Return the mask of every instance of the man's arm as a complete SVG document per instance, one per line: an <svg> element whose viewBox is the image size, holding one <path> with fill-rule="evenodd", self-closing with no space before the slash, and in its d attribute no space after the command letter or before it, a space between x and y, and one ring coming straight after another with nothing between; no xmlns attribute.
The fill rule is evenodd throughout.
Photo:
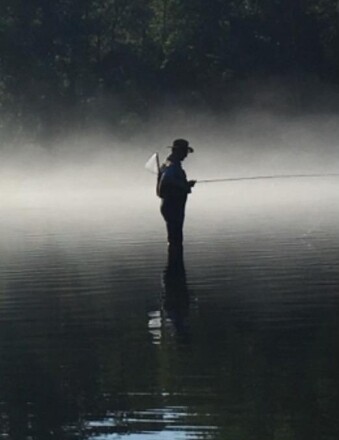
<svg viewBox="0 0 339 440"><path fill-rule="evenodd" d="M184 191L188 193L191 191L191 187L193 187L196 181L187 181L184 171L182 169L178 169L174 166L168 166L163 172L160 181L160 185L169 186L179 188Z"/></svg>

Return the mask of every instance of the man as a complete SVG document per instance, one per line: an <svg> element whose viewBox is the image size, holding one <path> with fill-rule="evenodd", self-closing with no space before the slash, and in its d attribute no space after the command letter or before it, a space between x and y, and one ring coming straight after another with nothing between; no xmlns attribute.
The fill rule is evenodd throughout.
<svg viewBox="0 0 339 440"><path fill-rule="evenodd" d="M185 172L182 167L181 162L187 157L188 153L193 153L193 148L189 146L188 140L182 139L176 139L171 147L172 152L168 157L165 162L160 168L159 172L157 190L158 196L162 199L161 206L161 213L165 220L167 228L168 243L170 247L181 249L183 242L183 228L185 213L185 207L188 194L191 193L191 188L195 185L196 181L192 180L188 181Z"/></svg>

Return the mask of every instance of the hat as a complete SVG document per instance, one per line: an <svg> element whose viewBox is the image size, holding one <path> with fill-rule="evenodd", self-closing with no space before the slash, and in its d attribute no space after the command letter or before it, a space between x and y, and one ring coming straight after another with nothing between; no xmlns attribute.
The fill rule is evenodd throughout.
<svg viewBox="0 0 339 440"><path fill-rule="evenodd" d="M168 148L172 148L174 150L187 150L188 153L193 153L194 151L194 149L193 148L189 146L189 142L187 140L183 139L176 139L175 141L174 139L172 146Z"/></svg>

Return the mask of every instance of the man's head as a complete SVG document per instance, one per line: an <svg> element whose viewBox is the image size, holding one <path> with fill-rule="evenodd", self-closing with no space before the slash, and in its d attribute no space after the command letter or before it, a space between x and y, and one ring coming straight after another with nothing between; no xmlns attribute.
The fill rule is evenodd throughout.
<svg viewBox="0 0 339 440"><path fill-rule="evenodd" d="M187 140L183 139L176 139L175 141L174 139L172 146L171 145L172 153L174 154L181 160L185 159L187 157L188 153L192 153L194 152L193 148L189 146L189 142Z"/></svg>

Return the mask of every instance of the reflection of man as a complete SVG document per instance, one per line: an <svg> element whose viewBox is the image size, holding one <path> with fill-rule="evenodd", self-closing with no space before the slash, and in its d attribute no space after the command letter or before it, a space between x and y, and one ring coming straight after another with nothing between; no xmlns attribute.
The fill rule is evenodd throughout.
<svg viewBox="0 0 339 440"><path fill-rule="evenodd" d="M186 343L190 341L189 334L189 330L187 322L189 313L190 301L190 294L186 280L186 275L183 258L183 251L182 247L175 247L169 246L167 263L162 277L161 305L160 310L153 311L149 313L149 318L148 327L154 344L165 343L167 336L178 338L178 341Z"/></svg>
<svg viewBox="0 0 339 440"><path fill-rule="evenodd" d="M176 139L173 143L172 147L172 152L168 157L163 165L160 167L157 191L162 200L161 207L161 213L165 220L167 228L168 242L170 246L181 247L183 242L183 228L185 213L185 207L188 195L191 191L191 188L195 185L196 181L192 180L188 181L185 172L182 167L181 162L186 158L188 154L194 151L189 145L188 141L184 139Z"/></svg>
<svg viewBox="0 0 339 440"><path fill-rule="evenodd" d="M188 316L190 297L186 279L186 275L183 258L183 254L181 250L174 250L169 248L167 264L163 274L163 287L164 289L162 301L162 309L163 307L165 321L169 322L170 321L175 331L178 336L187 336L187 325L186 320Z"/></svg>

